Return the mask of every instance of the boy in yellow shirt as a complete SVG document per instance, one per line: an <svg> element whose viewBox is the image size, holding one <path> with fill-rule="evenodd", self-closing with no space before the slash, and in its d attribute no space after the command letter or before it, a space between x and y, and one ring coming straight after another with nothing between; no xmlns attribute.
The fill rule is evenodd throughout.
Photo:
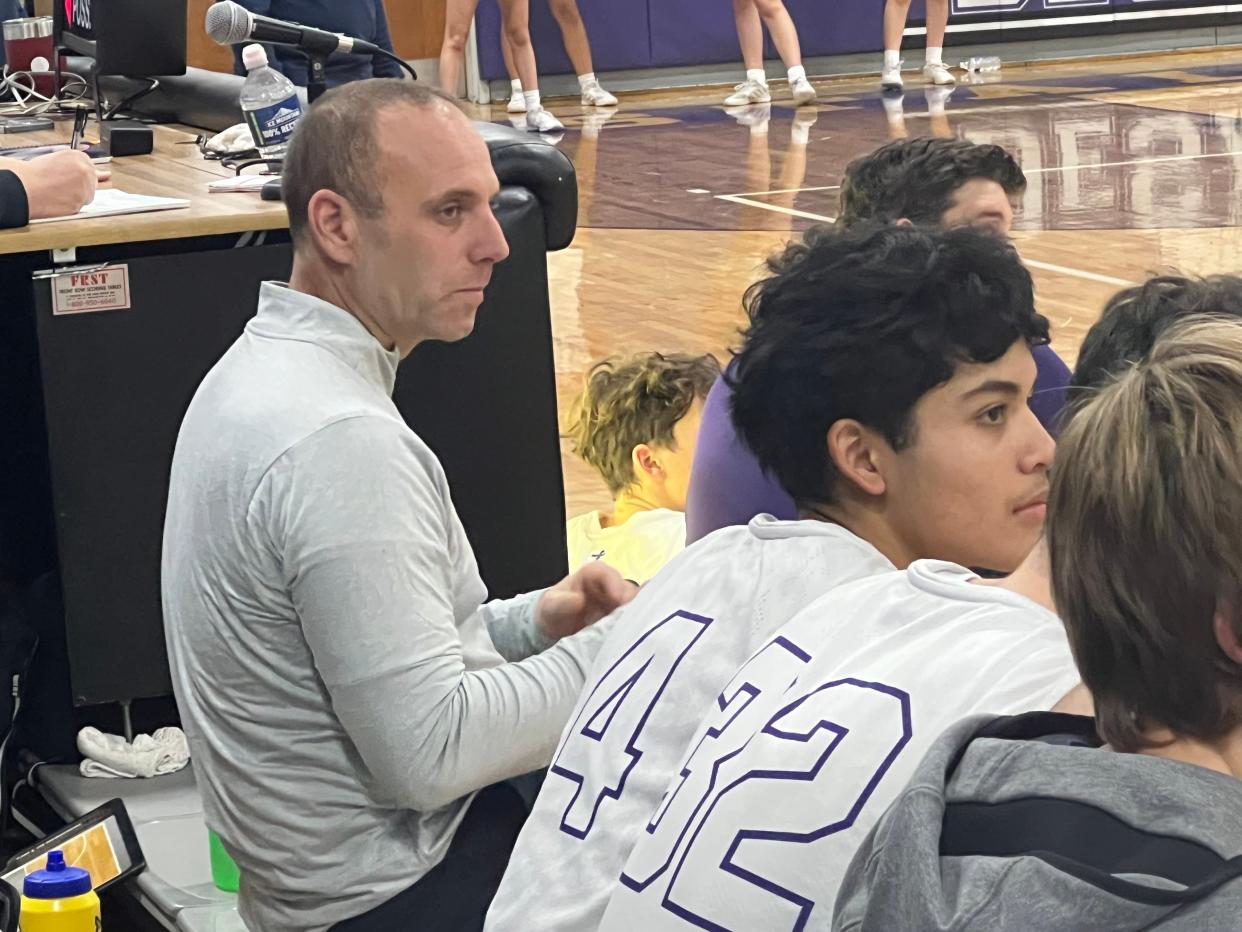
<svg viewBox="0 0 1242 932"><path fill-rule="evenodd" d="M704 399L721 370L714 356L648 353L598 363L587 374L585 387L574 403L568 433L575 453L600 473L614 498L611 512L593 511L568 520L567 533L570 569L575 569L592 560L604 562L635 582L644 583L685 546L685 502Z"/></svg>

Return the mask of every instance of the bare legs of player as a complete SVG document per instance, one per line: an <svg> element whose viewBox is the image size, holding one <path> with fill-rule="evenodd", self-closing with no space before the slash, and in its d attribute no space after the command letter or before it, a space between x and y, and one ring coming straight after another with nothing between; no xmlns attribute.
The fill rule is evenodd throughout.
<svg viewBox="0 0 1242 932"><path fill-rule="evenodd" d="M951 139L954 135L949 119L946 105L955 88L951 86L928 85L923 91L928 110L931 137ZM904 92L888 92L883 95L882 100L890 140L904 139L909 137L904 114Z"/></svg>
<svg viewBox="0 0 1242 932"><path fill-rule="evenodd" d="M799 38L794 24L782 0L749 0L757 11L772 38L781 59L787 68L793 68L802 64Z"/></svg>
<svg viewBox="0 0 1242 932"><path fill-rule="evenodd" d="M748 77L725 102L727 106L742 106L771 101L763 65L762 28L766 25L780 56L788 71L789 81L795 104L800 105L815 100L815 92L806 77L801 58L800 44L796 28L782 0L733 0L733 8L738 37Z"/></svg>
<svg viewBox="0 0 1242 932"><path fill-rule="evenodd" d="M757 8L752 0L733 0L733 9L737 34L745 68L748 72L763 69L763 25Z"/></svg>
<svg viewBox="0 0 1242 932"><path fill-rule="evenodd" d="M578 78L581 92L581 103L585 106L607 107L617 105L617 99L601 87L595 75L589 39L576 0L550 0L549 5L561 33L564 45ZM506 38L502 37L502 53L513 87L509 109L511 113L523 112L524 101L520 94L525 86L517 71L512 47Z"/></svg>
<svg viewBox="0 0 1242 932"><path fill-rule="evenodd" d="M884 58L881 76L881 86L887 90L899 90L904 86L901 74L900 50L909 11L911 0L886 0L884 15ZM955 84L955 80L943 63L942 57L945 32L949 15L949 0L927 0L927 42L925 62L923 72L927 83L942 86L951 86Z"/></svg>
<svg viewBox="0 0 1242 932"><path fill-rule="evenodd" d="M529 9L528 0L499 0L503 35L512 45L514 62L524 88L524 96L527 109L527 127L533 131L550 132L564 129L559 121L542 107L538 89L537 68L528 25ZM465 45L478 0L447 0L445 34L440 57L440 86L450 93L456 93L464 62Z"/></svg>

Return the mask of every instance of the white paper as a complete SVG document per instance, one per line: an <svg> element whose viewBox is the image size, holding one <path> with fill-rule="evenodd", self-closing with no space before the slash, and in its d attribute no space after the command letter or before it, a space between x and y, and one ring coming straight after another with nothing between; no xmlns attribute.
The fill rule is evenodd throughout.
<svg viewBox="0 0 1242 932"><path fill-rule="evenodd" d="M251 192L259 192L267 183L280 179L279 175L255 174L244 174L238 176L222 178L209 183L208 188L212 193Z"/></svg>
<svg viewBox="0 0 1242 932"><path fill-rule="evenodd" d="M92 202L84 206L78 214L32 220L32 224L85 218L121 215L190 207L190 202L184 199L138 195L110 188L98 188Z"/></svg>

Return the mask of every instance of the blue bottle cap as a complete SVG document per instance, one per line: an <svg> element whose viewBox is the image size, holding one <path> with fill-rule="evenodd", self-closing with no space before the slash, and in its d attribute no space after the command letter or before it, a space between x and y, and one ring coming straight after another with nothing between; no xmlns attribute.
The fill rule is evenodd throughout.
<svg viewBox="0 0 1242 932"><path fill-rule="evenodd" d="M83 869L65 865L63 851L54 850L49 853L46 867L27 876L24 881L23 894L30 899L50 900L66 898L80 895L90 892L93 886L89 872Z"/></svg>

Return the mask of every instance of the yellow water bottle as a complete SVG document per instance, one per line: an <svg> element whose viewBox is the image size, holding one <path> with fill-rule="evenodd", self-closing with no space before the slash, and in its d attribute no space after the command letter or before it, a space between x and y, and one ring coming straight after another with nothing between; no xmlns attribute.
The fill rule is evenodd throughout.
<svg viewBox="0 0 1242 932"><path fill-rule="evenodd" d="M99 932L102 927L99 897L95 894L89 871L65 865L63 851L55 850L49 853L45 868L30 874L24 880L19 923L22 932Z"/></svg>

